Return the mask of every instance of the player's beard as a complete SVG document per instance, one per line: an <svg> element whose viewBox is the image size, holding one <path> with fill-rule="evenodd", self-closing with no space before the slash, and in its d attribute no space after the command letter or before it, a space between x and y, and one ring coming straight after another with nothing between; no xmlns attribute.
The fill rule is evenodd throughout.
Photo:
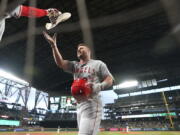
<svg viewBox="0 0 180 135"><path fill-rule="evenodd" d="M84 59L84 55L81 54L77 56L79 60L82 59Z"/></svg>
<svg viewBox="0 0 180 135"><path fill-rule="evenodd" d="M87 56L86 55L83 51L82 53L78 54L77 56L79 60L82 59L86 59Z"/></svg>

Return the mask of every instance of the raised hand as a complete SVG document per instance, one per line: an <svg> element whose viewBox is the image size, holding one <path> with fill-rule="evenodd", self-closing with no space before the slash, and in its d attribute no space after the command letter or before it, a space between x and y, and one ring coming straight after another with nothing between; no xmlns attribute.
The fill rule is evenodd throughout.
<svg viewBox="0 0 180 135"><path fill-rule="evenodd" d="M43 31L43 34L45 38L51 46L53 48L57 46L56 41L57 34L55 33L52 38L47 32Z"/></svg>

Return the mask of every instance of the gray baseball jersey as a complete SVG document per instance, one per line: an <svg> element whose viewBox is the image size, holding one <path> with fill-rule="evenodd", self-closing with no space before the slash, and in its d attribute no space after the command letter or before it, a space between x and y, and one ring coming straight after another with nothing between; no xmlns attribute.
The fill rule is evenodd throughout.
<svg viewBox="0 0 180 135"><path fill-rule="evenodd" d="M87 78L88 80L89 81L94 83L98 83L103 81L106 77L110 75L111 76L112 76L107 67L105 63L99 60L92 60L94 59L89 60L86 64L80 64L79 62L75 61L69 61L69 64L66 69L63 69L68 72L73 73L74 77L74 80L78 78Z"/></svg>
<svg viewBox="0 0 180 135"><path fill-rule="evenodd" d="M98 132L102 115L102 103L100 98L100 94L95 92L92 98L87 100L88 101L83 101L77 104L77 118L79 130L79 135L96 135ZM79 62L75 61L70 61L68 64L67 68L65 69L64 70L73 74L74 78L74 79L81 78L87 78L89 82L95 83L99 83L103 81L107 76L112 76L107 67L106 64L99 60L94 60L90 59L86 64L80 64Z"/></svg>

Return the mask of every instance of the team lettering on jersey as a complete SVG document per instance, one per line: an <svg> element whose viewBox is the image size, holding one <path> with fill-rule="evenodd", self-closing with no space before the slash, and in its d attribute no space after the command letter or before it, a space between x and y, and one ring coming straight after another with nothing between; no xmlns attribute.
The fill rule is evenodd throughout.
<svg viewBox="0 0 180 135"><path fill-rule="evenodd" d="M76 67L75 70L75 74L80 77L81 75L81 73L84 73L82 74L86 76L83 76L83 77L87 76L86 77L89 81L93 81L94 79L95 74L96 76L96 72L94 71L97 71L93 68L89 66L85 66L81 67Z"/></svg>
<svg viewBox="0 0 180 135"><path fill-rule="evenodd" d="M88 66L83 66L85 67L76 67L75 69L75 73L84 73L95 74L95 69Z"/></svg>

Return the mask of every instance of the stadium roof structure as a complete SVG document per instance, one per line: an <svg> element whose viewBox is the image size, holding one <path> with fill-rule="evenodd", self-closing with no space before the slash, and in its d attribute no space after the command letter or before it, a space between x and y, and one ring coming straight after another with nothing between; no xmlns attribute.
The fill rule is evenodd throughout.
<svg viewBox="0 0 180 135"><path fill-rule="evenodd" d="M114 76L117 83L128 78L142 79L150 79L154 78L158 79L171 78L175 80L179 78L180 74L180 64L179 60L180 54L180 49L178 41L172 33L172 27L166 10L161 1L153 0L132 0L134 1L120 0L116 1L108 0L104 1L100 0L91 0L86 2L87 11L90 23L96 59L100 59L106 63ZM48 92L53 95L66 95L70 94L70 85L72 81L72 75L65 73L55 65L52 55L51 49L49 45L42 35L42 31L45 30L44 26L48 19L46 18L36 19L35 47L34 54L34 62L33 67L34 71L32 75L32 86L38 89ZM24 69L26 61L26 55L28 23L28 19L23 17L22 18L16 19L11 18L6 21L6 30L0 45L0 67L14 73L25 80L24 75ZM36 7L45 9L50 8L57 8L64 12L71 12L72 16L71 19L48 32L52 34L58 32L58 47L65 59L73 60L77 60L76 55L76 48L77 44L83 42L83 35L80 23L80 19L77 6L76 1L71 1L63 0L59 1L55 0L48 1L38 0ZM28 5L27 0L23 5Z"/></svg>
<svg viewBox="0 0 180 135"><path fill-rule="evenodd" d="M131 110L135 110L152 111L152 109L159 109L161 111L166 111L165 105L163 99L163 97L161 93L152 93L154 94L140 95L132 96L128 96L121 98L116 99L114 103L106 104L105 108L111 108L115 110L118 109L119 111L123 111L124 110L129 111L129 108L131 108ZM170 91L165 93L166 97L166 99L170 108L174 110L177 106L177 109L180 102L180 95L178 91ZM149 109L151 110L148 110Z"/></svg>

